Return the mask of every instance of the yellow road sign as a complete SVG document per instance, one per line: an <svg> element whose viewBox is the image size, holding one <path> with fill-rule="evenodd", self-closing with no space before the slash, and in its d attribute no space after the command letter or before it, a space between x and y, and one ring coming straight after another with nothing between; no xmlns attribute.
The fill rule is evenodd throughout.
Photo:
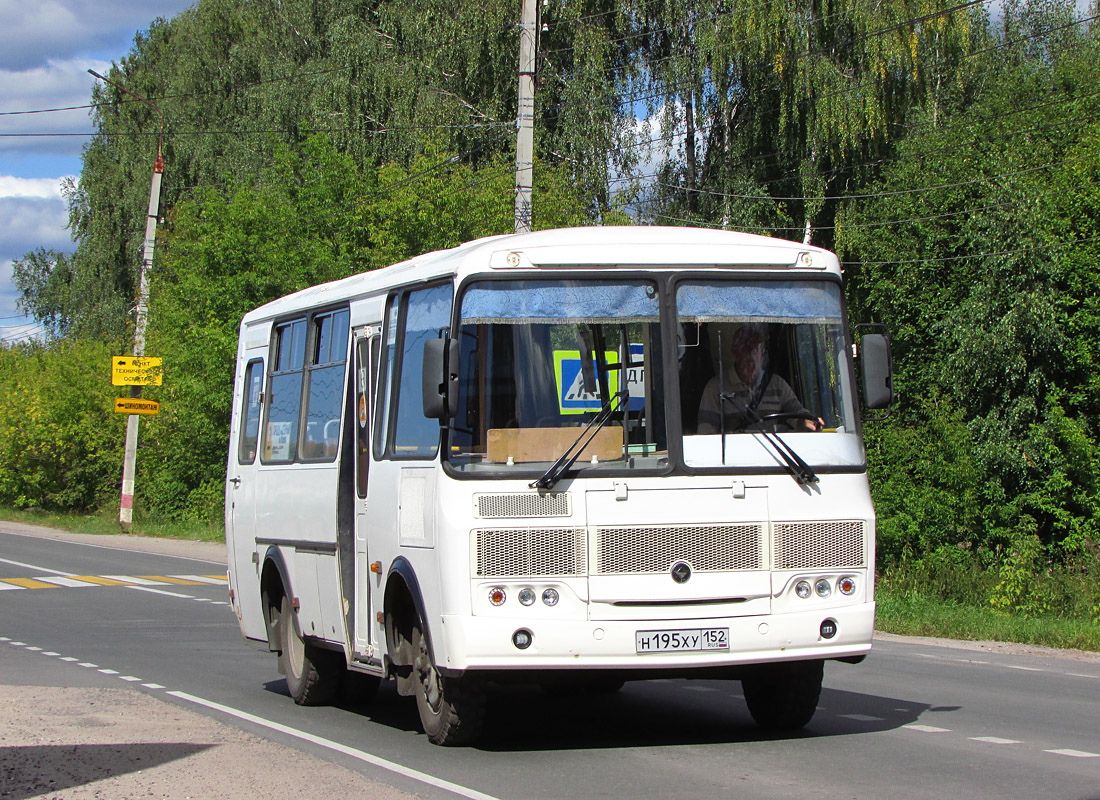
<svg viewBox="0 0 1100 800"><path fill-rule="evenodd" d="M115 413L138 414L159 414L159 403L155 401L131 398L116 398L114 408Z"/></svg>
<svg viewBox="0 0 1100 800"><path fill-rule="evenodd" d="M137 357L117 356L112 358L112 385L120 386L125 385L162 385L162 359L158 357Z"/></svg>

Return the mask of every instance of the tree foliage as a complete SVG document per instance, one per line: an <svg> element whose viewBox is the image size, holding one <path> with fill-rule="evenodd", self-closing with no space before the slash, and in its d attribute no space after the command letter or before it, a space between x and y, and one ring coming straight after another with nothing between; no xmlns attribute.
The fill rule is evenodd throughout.
<svg viewBox="0 0 1100 800"><path fill-rule="evenodd" d="M238 325L245 312L274 298L320 283L395 263L427 251L451 247L473 238L507 232L513 224L508 174L492 163L477 169L436 151L416 158L408 169L393 165L378 169L362 167L319 133L297 148L277 147L273 165L255 178L234 183L223 190L210 188L177 205L170 220L171 240L154 283L148 351L165 358L165 384L147 394L163 401L163 413L147 423L147 442L140 464L143 499L160 515L220 519ZM546 226L565 226L583 221L585 200L556 171L542 168L536 189L560 211L543 217Z"/></svg>
<svg viewBox="0 0 1100 800"><path fill-rule="evenodd" d="M1011 0L992 23L983 3L918 0L785 0L732 4L715 0L553 0L540 6L537 70L535 226L539 227L628 220L734 228L813 241L842 253L852 319L881 321L892 329L900 402L889 423L867 428L870 475L878 511L881 567L918 563L932 575L983 574L990 604L1029 613L1058 605L1028 589L1028 574L1100 570L1100 293L1094 266L1100 256L1100 64L1097 25L1084 24L1071 0ZM192 9L143 33L109 76L162 108L166 124L162 235L154 271L150 349L166 359L162 417L144 424L140 501L166 516L218 517L236 328L243 312L282 294L511 227L519 8L512 0L460 7L435 0L200 0ZM22 305L59 337L123 340L134 295L158 117L149 107L102 85L80 182L67 190L76 254L30 253L14 265ZM5 488L7 502L95 504L118 479L104 479L89 493ZM15 376L35 359L76 357L76 349L9 350L1 363ZM10 425L0 437L7 458L17 459L25 433ZM30 403L17 381L0 385L0 404Z"/></svg>
<svg viewBox="0 0 1100 800"><path fill-rule="evenodd" d="M1036 542L1053 559L1086 557L1100 535L1097 446L1100 418L1096 392L1100 329L1095 325L1100 185L1096 156L1098 96L1097 40L1077 25L1065 29L1066 9L1057 7L1041 15L1007 17L1004 45L991 57L982 95L962 109L935 118L929 108L862 203L851 203L842 214L853 304L892 327L901 410L882 437L875 466L882 491L878 492L886 553L922 554L943 545L1004 551L1016 565L1033 561ZM939 501L927 495L931 487L949 481L965 463L968 477ZM912 471L914 456L934 475L910 475L899 484L896 474ZM903 444L917 431L926 439L916 453ZM1036 44L1035 32L1055 30L1060 34ZM1006 587L998 597L1013 606Z"/></svg>
<svg viewBox="0 0 1100 800"><path fill-rule="evenodd" d="M0 348L0 503L20 508L52 510L94 510L113 495L117 500L125 418L113 413L114 390L104 376L109 373L113 345L93 340L75 341L59 338L47 346L31 344Z"/></svg>

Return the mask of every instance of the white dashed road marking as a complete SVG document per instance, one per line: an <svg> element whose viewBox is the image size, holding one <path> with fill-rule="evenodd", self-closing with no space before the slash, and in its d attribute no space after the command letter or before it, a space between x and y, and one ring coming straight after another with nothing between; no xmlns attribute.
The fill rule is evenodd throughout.
<svg viewBox="0 0 1100 800"><path fill-rule="evenodd" d="M222 713L325 748L381 769L472 800L499 800L494 796L403 765L341 743L311 734L249 713L180 691L167 691L166 694L183 701ZM69 662L77 662L76 657L61 657L55 652L14 641L7 637L0 637L1 642ZM121 675L117 670L102 668L91 662L80 662L78 666L97 669L102 674L116 676L122 681L137 682L143 679L129 675ZM149 682L140 684L147 689L165 690L165 685Z"/></svg>

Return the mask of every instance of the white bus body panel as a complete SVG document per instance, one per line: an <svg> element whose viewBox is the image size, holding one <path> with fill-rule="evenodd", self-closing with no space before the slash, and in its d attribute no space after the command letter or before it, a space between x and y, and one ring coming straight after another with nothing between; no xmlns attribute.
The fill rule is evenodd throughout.
<svg viewBox="0 0 1100 800"><path fill-rule="evenodd" d="M704 270L725 266L771 274L841 273L835 254L811 246L726 231L634 227L581 229L489 238L292 294L249 312L242 323L228 462L227 507L228 556L237 612L246 638L267 640L258 575L269 546L281 549L303 634L343 645L367 657L386 644L380 613L389 570L400 557L407 560L416 576L436 663L455 670L486 669L695 667L863 654L870 649L873 626L874 518L865 472L822 474L818 485L804 488L787 475L679 476L561 481L554 491L571 493L570 514L545 520L474 518L475 495L530 493L529 480L457 480L446 475L439 463L370 459L367 498L355 497L355 581L369 583L370 593L355 592L355 631L345 630L337 545L337 480L340 462L239 465L237 457L243 372L250 358L263 357L267 369L272 321L338 303L351 307L351 330L382 320L387 293L394 287L450 278L457 288L465 276L498 270L526 278L541 267ZM602 526L714 525L740 522L764 525L764 561L760 568L718 575L698 571L682 586L666 575L591 574L545 579L479 578L476 574L474 532L480 528L542 525L583 529L593 564L595 531ZM800 572L772 570L772 527L776 522L862 521L865 559L861 568L841 571L857 577L859 589L852 598L792 602L791 589ZM636 654L634 637L639 630L689 628L729 628L730 652ZM541 590L551 584L562 594L558 606L520 606L513 596L522 585ZM521 627L534 633L532 647L521 652L512 643L512 634ZM504 585L511 597L503 608L489 605L488 589ZM824 641L818 630L826 617L837 621L837 637ZM381 564L381 574L368 573L371 563Z"/></svg>

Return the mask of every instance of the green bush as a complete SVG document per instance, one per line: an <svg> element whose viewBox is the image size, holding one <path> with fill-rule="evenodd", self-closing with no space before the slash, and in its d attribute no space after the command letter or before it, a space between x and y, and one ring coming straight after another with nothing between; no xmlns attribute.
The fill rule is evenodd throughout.
<svg viewBox="0 0 1100 800"><path fill-rule="evenodd" d="M92 510L119 493L125 433L125 416L112 412L116 389L110 383L110 362L116 346L100 342L59 340L47 345L32 344L0 349L0 503L22 509L67 510Z"/></svg>

